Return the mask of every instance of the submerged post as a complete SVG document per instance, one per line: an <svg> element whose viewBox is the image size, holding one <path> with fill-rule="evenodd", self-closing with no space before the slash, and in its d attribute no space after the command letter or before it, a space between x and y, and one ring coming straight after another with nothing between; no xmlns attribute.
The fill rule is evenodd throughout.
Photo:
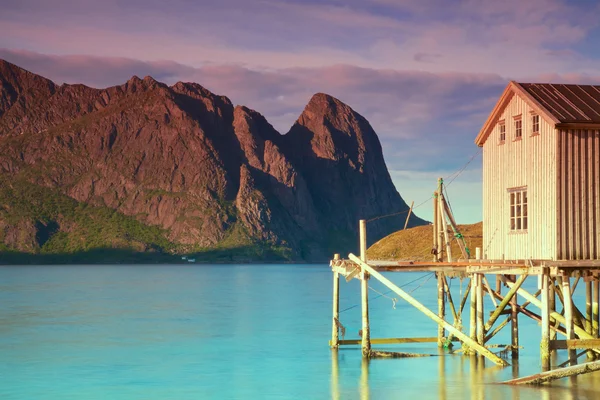
<svg viewBox="0 0 600 400"><path fill-rule="evenodd" d="M518 358L519 354L519 338L518 315L518 309L517 296L515 293L511 298L510 302L511 306L511 353L512 359ZM522 277L527 275L523 274Z"/></svg>
<svg viewBox="0 0 600 400"><path fill-rule="evenodd" d="M338 326L339 318L339 274L336 270L333 274L333 313L332 326L332 334L331 347L335 349L339 346L339 330ZM334 254L334 261L339 260L340 256L339 254Z"/></svg>
<svg viewBox="0 0 600 400"><path fill-rule="evenodd" d="M445 319L445 300L444 293L445 295L444 274L441 272L437 272L438 288L438 315L440 319ZM438 325L438 339L437 341L438 347L443 347L445 339L445 330L443 325Z"/></svg>
<svg viewBox="0 0 600 400"><path fill-rule="evenodd" d="M550 317L549 284L548 280L547 269L544 267L542 274L541 308L541 332L540 351L542 370L550 370Z"/></svg>
<svg viewBox="0 0 600 400"><path fill-rule="evenodd" d="M369 318L368 299L368 282L369 274L363 267L361 279L361 293L362 315L362 338L361 343L363 356L369 357L371 350ZM367 245L366 224L366 220L359 220L359 227L360 251L360 258L365 264L367 261Z"/></svg>

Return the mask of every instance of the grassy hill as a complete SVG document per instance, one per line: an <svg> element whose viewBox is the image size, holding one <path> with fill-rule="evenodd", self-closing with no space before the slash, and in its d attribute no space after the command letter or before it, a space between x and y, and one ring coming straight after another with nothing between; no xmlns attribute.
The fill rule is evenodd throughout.
<svg viewBox="0 0 600 400"><path fill-rule="evenodd" d="M368 249L367 253L368 259L389 260L400 260L431 261L433 257L431 253L432 247L433 225L427 225L425 226L420 226L393 233L375 243ZM459 230L464 237L467 243L467 247L471 249L472 257L474 257L475 247L482 247L482 222L466 225L459 225ZM462 258L456 239L453 239L451 244L453 259Z"/></svg>

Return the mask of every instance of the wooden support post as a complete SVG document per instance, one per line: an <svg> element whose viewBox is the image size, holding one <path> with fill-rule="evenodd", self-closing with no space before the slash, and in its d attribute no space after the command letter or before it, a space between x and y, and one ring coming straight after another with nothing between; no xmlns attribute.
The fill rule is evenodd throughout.
<svg viewBox="0 0 600 400"><path fill-rule="evenodd" d="M475 257L477 260L481 260L481 249L480 247L476 247L476 255Z"/></svg>
<svg viewBox="0 0 600 400"><path fill-rule="evenodd" d="M433 244L432 250L434 250L433 258L433 262L439 262L439 256L438 254L440 250L438 246L439 236L439 215L438 196L437 192L434 192L433 199Z"/></svg>
<svg viewBox="0 0 600 400"><path fill-rule="evenodd" d="M405 230L407 227L412 211L414 205L414 201L412 201L408 213L404 226L403 230Z"/></svg>
<svg viewBox="0 0 600 400"><path fill-rule="evenodd" d="M489 321L485 325L485 330L487 331L491 328L506 306L511 300L521 286L529 275L523 273L515 283L515 285L508 292L498 305L497 307L490 317Z"/></svg>
<svg viewBox="0 0 600 400"><path fill-rule="evenodd" d="M353 254L349 254L349 259L354 262L360 265L364 270L368 271L370 275L378 280L385 286L394 292L399 296L438 324L444 325L447 330L468 346L498 365L505 366L509 365L507 362L496 355L489 350L472 340L466 335L443 319L440 319L438 315L430 310L377 271L364 262Z"/></svg>
<svg viewBox="0 0 600 400"><path fill-rule="evenodd" d="M592 281L587 278L585 282L586 300L586 311L585 328L586 332L593 336L592 323ZM593 360L595 356L593 351L587 351L587 357L588 361Z"/></svg>
<svg viewBox="0 0 600 400"><path fill-rule="evenodd" d="M574 339L573 309L570 284L570 278L567 276L563 276L561 285L562 285L563 300L565 317L565 325L567 336L567 340ZM569 350L569 359L572 366L576 364L576 352L573 350Z"/></svg>
<svg viewBox="0 0 600 400"><path fill-rule="evenodd" d="M482 278L483 274L476 274L477 284L477 289L476 293L477 299L477 311L476 315L477 317L476 321L477 335L477 342L483 346L485 337L484 324L483 318L484 314L483 293L483 289Z"/></svg>
<svg viewBox="0 0 600 400"><path fill-rule="evenodd" d="M599 319L600 315L599 313L600 293L600 281L598 275L594 275L593 287L594 291L593 296L592 313L593 317L592 318L592 335L597 338L599 337L599 327L600 323Z"/></svg>
<svg viewBox="0 0 600 400"><path fill-rule="evenodd" d="M445 280L443 272L437 272L438 286L438 315L440 319L445 320L445 289L444 280ZM438 325L438 347L443 347L445 339L445 330L443 325Z"/></svg>
<svg viewBox="0 0 600 400"><path fill-rule="evenodd" d="M369 273L364 268L362 269L361 290L362 320L362 350L363 356L368 357L370 356L371 349L370 336L369 311L368 306L368 285ZM367 263L367 245L366 222L365 220L359 220L359 227L360 249L360 256L363 263Z"/></svg>
<svg viewBox="0 0 600 400"><path fill-rule="evenodd" d="M536 307L541 309L542 305L541 301L522 288L521 288L516 292L523 297ZM591 339L594 338L578 326L574 326L573 331L582 339ZM561 323L566 326L566 317L554 311L550 313L550 316ZM506 285L510 288L515 284L506 280Z"/></svg>
<svg viewBox="0 0 600 400"><path fill-rule="evenodd" d="M476 327L477 315L477 289L478 285L477 278L477 274L471 274L471 283L470 312L470 327L469 332L471 339L476 340L477 338L477 331Z"/></svg>
<svg viewBox="0 0 600 400"><path fill-rule="evenodd" d="M511 303L511 353L512 359L517 359L519 355L519 338L518 315L518 309L517 296L511 296L510 305Z"/></svg>
<svg viewBox="0 0 600 400"><path fill-rule="evenodd" d="M333 307L332 332L331 347L335 349L339 346L339 326L338 328L339 316L339 274L337 271L333 273ZM339 254L334 254L334 260L339 260L340 256Z"/></svg>
<svg viewBox="0 0 600 400"><path fill-rule="evenodd" d="M553 282L553 278L548 276L549 296L549 315L556 311L556 294L555 287ZM550 340L556 340L557 336L556 330L550 330ZM554 318L550 317L550 326L558 325ZM552 348L551 351L552 354Z"/></svg>
<svg viewBox="0 0 600 400"><path fill-rule="evenodd" d="M448 230L445 211L444 206L445 201L443 196L440 192L438 203L440 208L439 213L440 213L441 225L443 232L443 236L446 252L447 262L452 262L452 256L451 245L450 240L448 234Z"/></svg>
<svg viewBox="0 0 600 400"><path fill-rule="evenodd" d="M549 292L549 285L547 272L545 268L541 276L542 276L541 309L541 316L542 320L541 325L541 330L540 353L542 368L544 370L550 370L550 315Z"/></svg>

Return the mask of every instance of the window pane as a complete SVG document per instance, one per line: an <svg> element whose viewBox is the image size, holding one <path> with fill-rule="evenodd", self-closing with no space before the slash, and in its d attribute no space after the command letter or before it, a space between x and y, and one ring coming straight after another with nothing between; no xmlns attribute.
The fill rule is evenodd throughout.
<svg viewBox="0 0 600 400"><path fill-rule="evenodd" d="M523 191L522 194L523 192L523 203L527 203L527 191Z"/></svg>
<svg viewBox="0 0 600 400"><path fill-rule="evenodd" d="M524 204L523 207L523 217L525 217L526 218L528 214L527 213L527 204Z"/></svg>
<svg viewBox="0 0 600 400"><path fill-rule="evenodd" d="M516 194L512 193L510 195L510 204L513 205L515 204L515 195Z"/></svg>
<svg viewBox="0 0 600 400"><path fill-rule="evenodd" d="M525 215L523 218L523 229L526 230L527 228L527 218Z"/></svg>
<svg viewBox="0 0 600 400"><path fill-rule="evenodd" d="M521 215L521 207L522 206L518 205L516 207L516 217L520 217Z"/></svg>
<svg viewBox="0 0 600 400"><path fill-rule="evenodd" d="M515 230L515 219L513 218L511 218L511 228L509 229L514 230Z"/></svg>
<svg viewBox="0 0 600 400"><path fill-rule="evenodd" d="M521 203L521 194L522 193L518 192L516 194L516 203L519 204Z"/></svg>
<svg viewBox="0 0 600 400"><path fill-rule="evenodd" d="M516 229L519 230L521 229L521 220L522 219L518 218L516 220Z"/></svg>

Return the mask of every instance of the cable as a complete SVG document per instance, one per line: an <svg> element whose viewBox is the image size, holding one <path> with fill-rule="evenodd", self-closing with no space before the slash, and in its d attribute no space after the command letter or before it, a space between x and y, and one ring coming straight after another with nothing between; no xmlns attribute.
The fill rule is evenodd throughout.
<svg viewBox="0 0 600 400"><path fill-rule="evenodd" d="M447 183L445 183L445 186L449 186L458 176L462 174L469 164L481 153L483 148L479 148L478 150L469 160L461 169L447 177L445 180L447 180L451 177L453 178Z"/></svg>
<svg viewBox="0 0 600 400"><path fill-rule="evenodd" d="M407 286L411 284L428 276L429 276L429 278L416 288L407 293L411 293L420 287L429 280L433 274L435 273L431 272L402 285L398 288L402 288ZM375 300L383 296L385 296L394 290L389 290L385 293L381 293L377 291L369 286L369 289L375 291L380 294L380 295L371 299L371 301ZM339 312L339 314L340 314L351 309L358 307L360 304L356 304L354 305L349 307Z"/></svg>
<svg viewBox="0 0 600 400"><path fill-rule="evenodd" d="M480 149L470 158L468 162L463 165L460 169L448 176L445 180L451 179L448 183L444 183L446 187L450 185L457 177L461 175L470 163L482 152L482 148L478 148ZM388 217L395 216L407 213L410 210L405 210L403 211L379 216L366 220L367 223L380 219ZM432 196L412 208L413 212L417 208L421 206L431 200L434 197Z"/></svg>

